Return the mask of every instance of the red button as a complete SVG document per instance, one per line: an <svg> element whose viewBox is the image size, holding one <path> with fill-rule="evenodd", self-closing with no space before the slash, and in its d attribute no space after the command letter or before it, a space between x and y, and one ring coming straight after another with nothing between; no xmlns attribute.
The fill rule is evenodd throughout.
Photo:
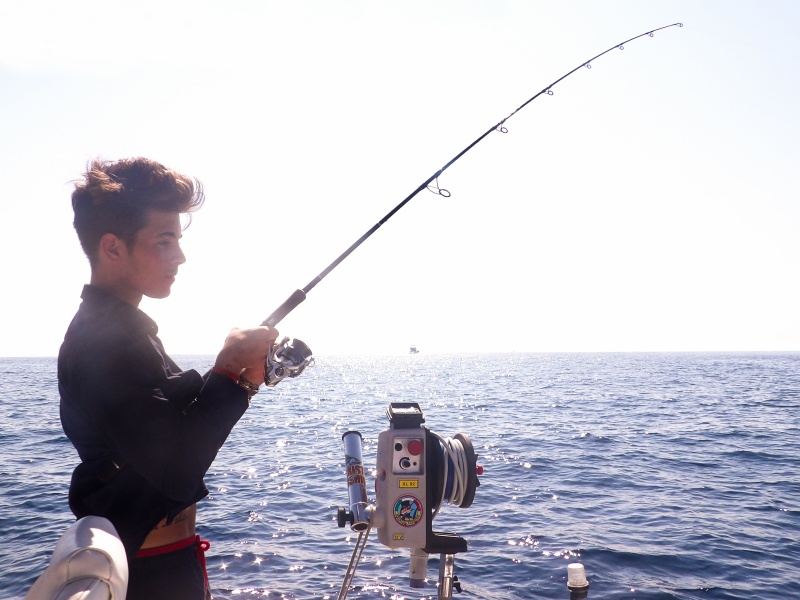
<svg viewBox="0 0 800 600"><path fill-rule="evenodd" d="M417 456L421 454L423 450L423 445L421 440L415 439L409 442L407 447L409 453L413 456Z"/></svg>

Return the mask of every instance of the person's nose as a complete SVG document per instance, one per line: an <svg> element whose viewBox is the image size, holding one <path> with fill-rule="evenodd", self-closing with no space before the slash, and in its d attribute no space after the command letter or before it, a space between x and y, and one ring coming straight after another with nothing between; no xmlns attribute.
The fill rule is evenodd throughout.
<svg viewBox="0 0 800 600"><path fill-rule="evenodd" d="M186 257L181 247L179 246L178 245L175 258L175 262L180 265L186 262Z"/></svg>

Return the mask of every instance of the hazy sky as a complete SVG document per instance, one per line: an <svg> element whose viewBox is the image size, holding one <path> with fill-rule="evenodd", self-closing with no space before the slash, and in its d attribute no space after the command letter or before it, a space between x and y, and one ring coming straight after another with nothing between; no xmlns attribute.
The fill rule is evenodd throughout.
<svg viewBox="0 0 800 600"><path fill-rule="evenodd" d="M798 185L800 158L800 2L787 1L434 1L78 1L0 0L0 240L3 298L0 356L55 356L90 272L71 225L70 189L89 159L145 155L201 179L208 199L184 235L185 263L169 299L143 302L141 308L157 320L170 353L215 354L230 326L256 326L295 289L306 285L364 232L480 134L560 76L618 42L674 22L684 24L632 42L569 77L507 121L508 134L493 133L450 168L439 181L451 198L422 192L319 284L278 329L307 342L319 355L343 352L404 353L414 343L422 352L652 350L800 350L800 217Z"/></svg>

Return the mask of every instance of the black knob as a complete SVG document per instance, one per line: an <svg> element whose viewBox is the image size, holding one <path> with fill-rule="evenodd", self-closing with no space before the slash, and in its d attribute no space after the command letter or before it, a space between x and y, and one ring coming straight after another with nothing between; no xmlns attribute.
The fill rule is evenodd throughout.
<svg viewBox="0 0 800 600"><path fill-rule="evenodd" d="M337 518L338 526L341 528L345 527L348 522L352 523L354 519L354 515L342 507L339 507L337 511Z"/></svg>

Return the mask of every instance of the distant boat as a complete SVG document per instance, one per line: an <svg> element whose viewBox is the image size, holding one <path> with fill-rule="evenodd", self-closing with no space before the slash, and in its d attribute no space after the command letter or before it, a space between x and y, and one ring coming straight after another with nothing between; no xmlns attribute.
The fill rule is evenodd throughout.
<svg viewBox="0 0 800 600"><path fill-rule="evenodd" d="M409 350L409 354L415 354L419 353L419 352L415 345L411 345Z"/></svg>

